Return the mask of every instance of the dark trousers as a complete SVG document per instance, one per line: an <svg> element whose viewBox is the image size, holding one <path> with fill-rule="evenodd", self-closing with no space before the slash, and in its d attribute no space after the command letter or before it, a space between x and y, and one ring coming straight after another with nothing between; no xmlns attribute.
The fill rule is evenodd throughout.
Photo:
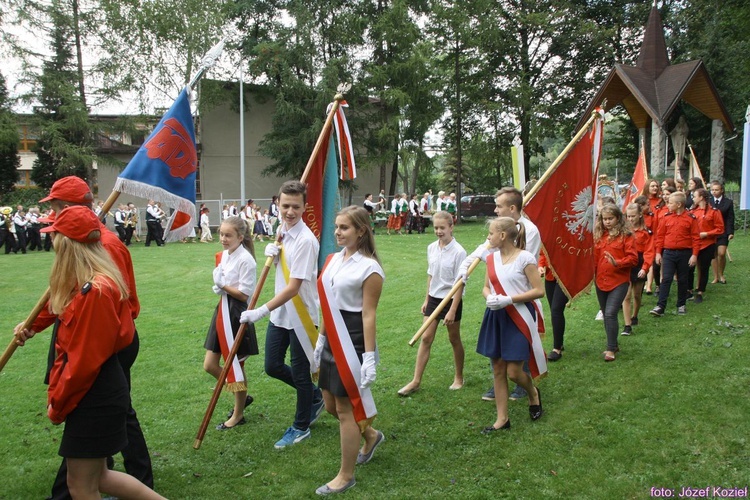
<svg viewBox="0 0 750 500"><path fill-rule="evenodd" d="M52 240L49 233L45 233L44 244L44 250L48 252L51 250L52 246Z"/></svg>
<svg viewBox="0 0 750 500"><path fill-rule="evenodd" d="M607 350L611 351L615 351L618 346L619 325L618 318L618 314L621 308L629 287L629 282L626 282L609 291L604 291L596 287L597 298L604 317L604 326L607 338Z"/></svg>
<svg viewBox="0 0 750 500"><path fill-rule="evenodd" d="M145 243L145 246L150 246L152 240L155 241L158 246L165 244L161 237L161 225L159 221L153 220L148 220L147 223L147 235Z"/></svg>
<svg viewBox="0 0 750 500"><path fill-rule="evenodd" d="M698 257L698 265L690 268L688 282L688 290L694 290L697 292L705 292L708 281L709 272L711 268L711 262L714 257L716 250L716 245L712 244L699 252ZM696 266L699 268L699 274L698 287L694 289L695 273Z"/></svg>
<svg viewBox="0 0 750 500"><path fill-rule="evenodd" d="M132 238L134 231L135 228L132 226L128 226L130 227L125 228L125 233L124 242L126 246L130 246Z"/></svg>
<svg viewBox="0 0 750 500"><path fill-rule="evenodd" d="M40 231L41 228L39 224L29 224L27 227L28 249L32 251L36 250L41 252L43 248L42 243Z"/></svg>
<svg viewBox="0 0 750 500"><path fill-rule="evenodd" d="M154 484L151 460L145 440L135 411L132 406L132 400L127 414L126 421L128 444L121 452L126 472L137 479L153 490ZM133 341L129 346L118 353L118 359L124 372L129 389L131 386L130 370L136 359L139 349L139 338L136 330ZM72 498L69 492L67 484L67 462L63 459L52 487L50 499L55 500L68 500ZM108 467L113 468L113 463L111 457L107 457Z"/></svg>
<svg viewBox="0 0 750 500"><path fill-rule="evenodd" d="M125 242L125 239L126 235L124 226L119 224L115 224L115 228L119 237L120 241Z"/></svg>
<svg viewBox="0 0 750 500"><path fill-rule="evenodd" d="M300 430L309 429L314 399L320 399L320 392L313 383L311 378L309 361L293 329L280 328L269 321L266 334L265 355L265 370L268 375L282 381L296 390L297 397L294 427ZM286 351L291 347L290 358L291 366L285 364Z"/></svg>
<svg viewBox="0 0 750 500"><path fill-rule="evenodd" d="M563 292L557 281L545 281L545 288L547 300L551 311L551 319L553 334L553 348L560 350L563 346L565 327L565 319L564 314L566 305L569 301L568 297Z"/></svg>
<svg viewBox="0 0 750 500"><path fill-rule="evenodd" d="M10 230L5 230L4 233L5 250L5 254L8 254L12 252L17 253L18 249L17 243L14 234L9 231Z"/></svg>
<svg viewBox="0 0 750 500"><path fill-rule="evenodd" d="M19 250L23 253L26 254L27 243L26 226L21 226L15 225L16 232L17 246L15 251Z"/></svg>
<svg viewBox="0 0 750 500"><path fill-rule="evenodd" d="M677 250L665 249L662 254L662 271L663 278L660 285L659 296L657 305L663 309L665 309L671 286L674 279L675 272L677 274L678 288L677 307L684 306L687 300L689 269L689 260L692 254L692 249L683 249Z"/></svg>

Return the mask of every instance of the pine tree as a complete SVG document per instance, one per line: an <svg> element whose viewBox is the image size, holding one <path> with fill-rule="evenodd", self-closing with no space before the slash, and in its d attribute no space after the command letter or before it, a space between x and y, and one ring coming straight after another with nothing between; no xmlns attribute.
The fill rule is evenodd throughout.
<svg viewBox="0 0 750 500"><path fill-rule="evenodd" d="M18 154L19 136L16 122L13 114L10 108L6 83L4 76L0 72L0 195L6 194L14 190L15 184L19 179L19 174L20 160Z"/></svg>
<svg viewBox="0 0 750 500"><path fill-rule="evenodd" d="M40 105L35 108L35 124L39 132L39 137L35 151L37 155L32 171L31 178L39 187L48 188L59 178L70 175L76 175L90 182L93 181L92 167L94 159L94 153L92 145L93 130L90 124L88 111L80 94L79 80L72 49L74 39L71 18L53 4L51 14L53 25L50 35L51 41L52 57L43 63L42 73L38 79Z"/></svg>

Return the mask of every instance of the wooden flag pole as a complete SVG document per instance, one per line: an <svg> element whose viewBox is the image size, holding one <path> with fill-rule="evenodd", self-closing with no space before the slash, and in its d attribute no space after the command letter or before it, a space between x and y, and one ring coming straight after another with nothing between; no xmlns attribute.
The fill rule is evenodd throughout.
<svg viewBox="0 0 750 500"><path fill-rule="evenodd" d="M230 368L245 334L246 324L242 322L235 337L233 346L224 362L223 368L216 385L193 445L194 450L200 448L220 394L226 380ZM326 137L330 132L335 114L344 98L343 93L351 87L340 87L339 92L335 95L333 103L301 178L300 182L305 183L311 171L312 167ZM257 284L248 306L248 310L254 309L256 305L265 282L273 264L274 257L268 257L258 279ZM281 235L280 230L277 234L275 243L278 247L281 243Z"/></svg>
<svg viewBox="0 0 750 500"><path fill-rule="evenodd" d="M594 111L591 116L584 124L557 158L525 196L523 200L523 205L525 206L560 165L571 150L588 130L591 125L597 118L599 114L598 111ZM440 313L458 291L462 289L464 285L463 281L458 281L451 289L448 294L438 305L431 315L422 324L409 342L409 346L414 346L432 322L435 321ZM468 278L482 259L476 258L468 268L466 278Z"/></svg>

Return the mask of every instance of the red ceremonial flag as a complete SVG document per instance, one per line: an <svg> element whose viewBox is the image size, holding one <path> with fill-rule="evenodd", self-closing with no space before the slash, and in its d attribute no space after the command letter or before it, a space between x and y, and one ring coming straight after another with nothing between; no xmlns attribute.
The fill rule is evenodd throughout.
<svg viewBox="0 0 750 500"><path fill-rule="evenodd" d="M543 245L548 257L548 263L565 294L572 299L589 289L593 276L594 269L593 250L593 233L596 198L592 195L596 190L596 183L602 143L603 120L597 119L591 132L585 133L579 141L524 208L525 215L538 227Z"/></svg>
<svg viewBox="0 0 750 500"><path fill-rule="evenodd" d="M643 191L647 181L647 166L644 146L641 144L639 156L631 182L628 187L626 195L624 199L623 210Z"/></svg>

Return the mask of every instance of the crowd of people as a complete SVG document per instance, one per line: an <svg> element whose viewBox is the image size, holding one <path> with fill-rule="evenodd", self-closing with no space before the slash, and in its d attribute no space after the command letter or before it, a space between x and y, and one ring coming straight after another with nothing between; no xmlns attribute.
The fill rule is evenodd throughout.
<svg viewBox="0 0 750 500"><path fill-rule="evenodd" d="M421 198L417 194L413 194L409 198L406 193L396 194L389 205L386 194L382 189L377 202L373 202L373 195L369 193L365 195L363 206L370 216L371 220L371 228L375 229L378 214L386 216L386 234L390 235L392 230L395 234L404 235L404 230L409 234L423 234L431 221L432 214L442 211L447 211L456 222L457 206L456 193L445 194L445 191L438 191L437 199L433 200L433 195L431 190L424 193Z"/></svg>
<svg viewBox="0 0 750 500"><path fill-rule="evenodd" d="M31 206L26 211L22 205L18 205L15 211L10 207L0 207L0 249L4 248L4 254L19 253L25 254L29 251L49 251L52 247L51 239L46 235L42 241L41 229L47 224L46 219L49 213L48 209L42 212L38 206Z"/></svg>
<svg viewBox="0 0 750 500"><path fill-rule="evenodd" d="M248 325L224 385L233 395L233 406L216 429L227 432L246 423L245 410L252 402L243 366L248 356L260 355L255 324L269 315L264 346L264 372L290 387L296 402L293 421L273 447L282 450L311 438L311 427L325 410L338 420L341 452L338 473L315 491L320 495L340 494L356 485L356 467L370 462L386 435L372 426L377 412L371 386L377 380L378 359L376 313L386 274L378 257L372 224L372 212L386 200L383 194L376 204L368 194L364 207L345 207L335 217L335 238L341 250L329 256L322 269L318 270L319 242L303 221L307 197L305 184L287 180L266 212L270 232L252 199L240 212L234 203L225 207L218 234L223 251L217 252L211 288L219 298L205 338L204 370L218 380L242 323ZM53 324L48 373L48 415L53 424L65 423L59 454L65 459L53 487L53 499L103 492L119 497L162 498L155 492L148 450L130 400L130 370L139 349L135 322L140 310L126 232L115 236L96 218L88 185L74 176L57 181L46 199L54 210L39 233L49 234L56 252L48 305L28 329L19 324L15 332L19 345ZM427 247L427 285L421 312L426 323L453 289L460 289L479 260L486 263L482 299L486 305L475 352L489 358L493 383L483 398L495 401L496 419L480 431L488 435L511 428L508 400L528 397L529 420L536 421L545 415L537 382L547 373L547 363L563 359L566 297L554 277L536 225L523 215L523 194L515 188L502 188L495 196L495 218L488 223L489 237L469 255L453 236L455 197L441 192L433 210L426 192L416 215L431 211L435 241ZM677 314L686 314L686 301L703 302L712 260L716 261L715 283L726 283L721 257L734 233L733 209L719 182L712 183L710 193L693 179L689 195L665 183L659 194L651 180L641 196L623 210L610 198L599 199L594 232L595 287L607 334L603 361L614 361L619 351L618 336L633 334L650 273L659 298L650 315L663 316L675 277L678 283ZM460 332L464 295L457 292L439 313L453 350L454 374L449 390L462 389L465 352ZM262 305L250 304L256 285L255 243L262 231L268 236L280 231L280 241L267 244L263 252L275 265L274 295ZM439 324L433 320L421 338L412 380L397 392L403 398L419 391ZM543 316L540 300L546 294L550 306L554 344L546 355L541 344ZM121 451L127 474L112 472L108 461ZM403 196L394 200L392 216L400 215ZM619 331L618 312L624 311L625 328ZM124 224L129 207L117 209ZM508 378L517 384L511 393ZM158 233L151 239L163 245Z"/></svg>

